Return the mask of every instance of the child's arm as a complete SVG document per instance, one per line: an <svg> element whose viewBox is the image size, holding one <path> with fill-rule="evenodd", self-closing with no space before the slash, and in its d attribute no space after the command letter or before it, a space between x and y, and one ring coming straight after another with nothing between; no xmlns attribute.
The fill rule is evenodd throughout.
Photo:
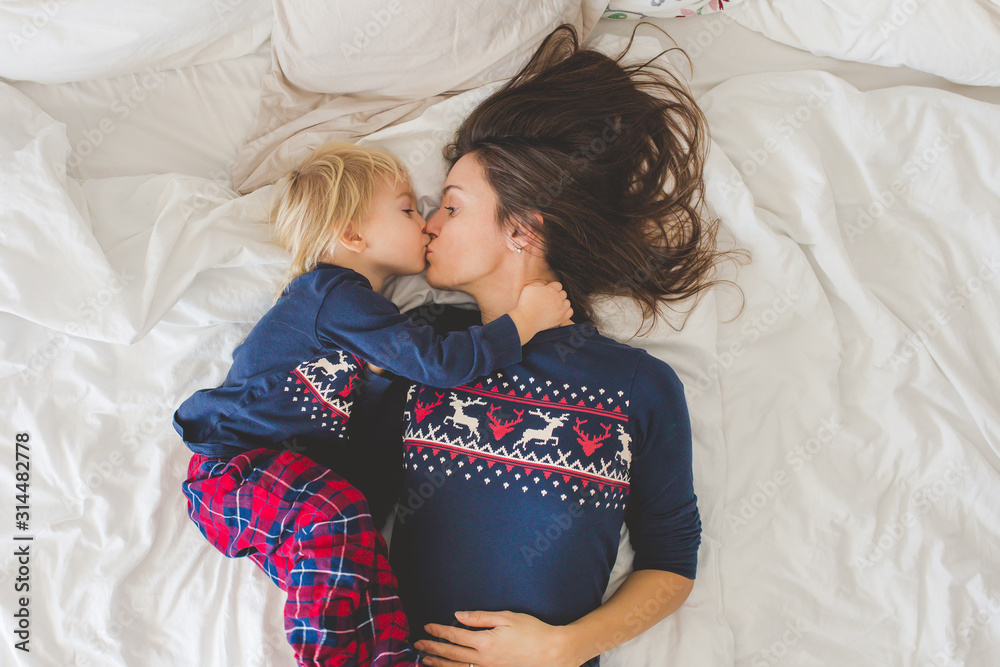
<svg viewBox="0 0 1000 667"><path fill-rule="evenodd" d="M545 323L551 314L548 309L551 295L547 293L551 290L557 290L565 294L561 289L561 284L556 282L548 285L540 282L530 284L523 288L519 300L518 306L508 314L514 322L520 337L520 342L523 347L540 330L530 322ZM368 367L370 371L378 375L382 375L386 369L375 366L369 363ZM566 318L559 322L556 326L572 316L572 308L568 306Z"/></svg>
<svg viewBox="0 0 1000 667"><path fill-rule="evenodd" d="M388 370L399 376L435 387L453 387L521 360L521 345L540 331L564 323L573 313L559 283L529 285L523 290L517 306L510 312L485 325L472 326L469 330L438 335L430 325L416 325L390 301L360 280L348 278L336 285L327 295L320 308L316 322L316 334L320 341L355 354L371 364Z"/></svg>

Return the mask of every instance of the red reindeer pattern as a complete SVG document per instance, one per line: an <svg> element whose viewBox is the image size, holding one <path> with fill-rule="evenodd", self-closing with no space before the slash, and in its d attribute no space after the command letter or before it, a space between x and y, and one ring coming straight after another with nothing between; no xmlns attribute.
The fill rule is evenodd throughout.
<svg viewBox="0 0 1000 667"><path fill-rule="evenodd" d="M536 389L526 395L506 383L498 383L492 387L475 386L461 387L432 396L432 388L422 388L409 396L410 419L405 436L410 465L418 469L424 459L435 467L451 458L460 466L467 462L473 465L465 472L464 479L482 475L482 484L498 484L511 492L537 490L542 495L552 494L568 502L593 502L617 508L627 497L629 484L628 472L630 451L626 426L619 426L623 450L617 453L617 447L604 448L605 442L615 443L613 428L627 417L607 395L595 406L587 402L599 400L589 394L574 405L577 395L558 396L561 391L550 395ZM449 415L442 405L447 397L455 414ZM571 432L568 427L573 417L576 423ZM607 394L608 390L598 389L594 394Z"/></svg>
<svg viewBox="0 0 1000 667"><path fill-rule="evenodd" d="M417 423L419 423L431 413L434 408L441 405L444 397L444 393L435 393L438 400L434 403L423 403L419 400L417 400L414 410Z"/></svg>
<svg viewBox="0 0 1000 667"><path fill-rule="evenodd" d="M604 441L610 437L611 424L606 424L603 425L605 431L603 436L599 436L589 435L583 432L580 427L589 421L576 418L576 424L573 430L579 436L577 440L579 444L583 447L584 452L588 457L602 445Z"/></svg>
<svg viewBox="0 0 1000 667"><path fill-rule="evenodd" d="M348 377L348 385L336 394L342 397L346 397L352 392L354 382L360 374L356 373Z"/></svg>
<svg viewBox="0 0 1000 667"><path fill-rule="evenodd" d="M523 419L524 410L512 410L517 417L515 420L499 421L494 413L500 406L492 405L489 411L488 416L490 423L490 427L496 440L499 440L513 430L514 425L521 423Z"/></svg>

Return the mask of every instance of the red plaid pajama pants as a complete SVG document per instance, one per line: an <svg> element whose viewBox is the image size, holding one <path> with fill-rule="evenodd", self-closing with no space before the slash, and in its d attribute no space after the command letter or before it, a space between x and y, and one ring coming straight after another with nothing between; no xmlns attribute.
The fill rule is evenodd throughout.
<svg viewBox="0 0 1000 667"><path fill-rule="evenodd" d="M407 642L408 624L397 591L397 582L389 567L385 541L372 522L365 497L336 473L304 456L288 451L253 449L230 459L193 454L182 490L188 498L189 515L212 545L228 557L248 556L288 595L284 611L286 636L294 650L299 666L370 665L378 667L419 665L417 651Z"/></svg>

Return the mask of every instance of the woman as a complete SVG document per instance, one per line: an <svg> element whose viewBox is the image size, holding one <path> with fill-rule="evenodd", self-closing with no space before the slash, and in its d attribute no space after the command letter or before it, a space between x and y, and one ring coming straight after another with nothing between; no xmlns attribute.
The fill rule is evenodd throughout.
<svg viewBox="0 0 1000 667"><path fill-rule="evenodd" d="M403 484L389 553L416 648L432 655L424 665L597 665L599 654L641 633L677 609L689 595L695 575L701 526L692 481L690 425L681 383L669 366L644 351L608 340L592 324L595 299L604 294L636 298L650 323L662 306L685 300L712 284L710 273L717 260L713 225L704 225L699 216L706 137L704 118L691 97L669 74L648 64L629 66L580 46L573 28L564 25L547 38L526 67L471 114L445 152L451 163L440 210L428 221L427 281L434 287L461 291L475 297L485 324L508 309L525 283L560 280L577 315L559 327L541 332L524 348L522 362L451 390L414 384L405 396ZM624 522L636 553L634 570L613 596L602 604ZM380 408L387 418L400 408L388 401Z"/></svg>

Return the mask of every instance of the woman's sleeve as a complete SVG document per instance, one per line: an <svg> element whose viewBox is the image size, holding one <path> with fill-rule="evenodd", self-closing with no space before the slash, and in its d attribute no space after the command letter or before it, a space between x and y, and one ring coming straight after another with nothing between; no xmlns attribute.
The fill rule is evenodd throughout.
<svg viewBox="0 0 1000 667"><path fill-rule="evenodd" d="M635 556L633 570L652 569L670 571L690 579L695 578L701 534L701 523L693 483L691 427L682 384L674 371L665 363L644 352L637 366L630 395L630 433L632 440L632 458L630 472L630 487L626 519Z"/></svg>
<svg viewBox="0 0 1000 667"><path fill-rule="evenodd" d="M353 353L362 359L402 377L434 387L453 387L521 360L520 337L512 319L507 314L485 325L478 325L463 331L439 335L430 325L417 325L399 311L391 301L358 280L347 279L334 286L321 304L316 323L316 335L322 343Z"/></svg>

